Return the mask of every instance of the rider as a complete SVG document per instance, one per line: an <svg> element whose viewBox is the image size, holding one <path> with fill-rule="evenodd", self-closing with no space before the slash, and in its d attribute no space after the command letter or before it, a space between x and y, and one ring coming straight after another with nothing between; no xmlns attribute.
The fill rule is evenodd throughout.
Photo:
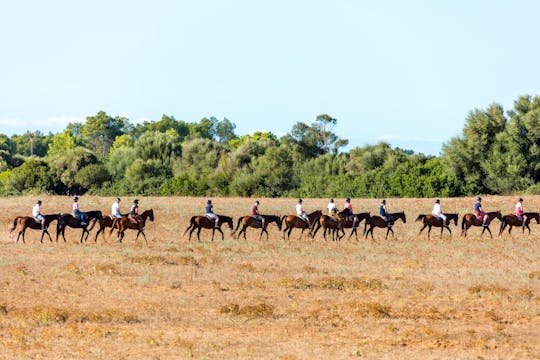
<svg viewBox="0 0 540 360"><path fill-rule="evenodd" d="M391 228L393 224L393 219L392 215L387 212L386 207L386 201L384 198L381 202L379 210L379 214L387 221L389 229L390 228Z"/></svg>
<svg viewBox="0 0 540 360"><path fill-rule="evenodd" d="M141 219L138 213L139 201L138 199L134 199L128 215L128 219L134 224L138 226L141 220Z"/></svg>
<svg viewBox="0 0 540 360"><path fill-rule="evenodd" d="M122 216L122 215L119 208L121 199L120 198L116 198L115 202L113 203L111 208L112 218L121 218Z"/></svg>
<svg viewBox="0 0 540 360"><path fill-rule="evenodd" d="M478 196L477 201L474 205L474 210L476 215L478 219L482 221L482 226L486 227L487 226L488 216L484 211L482 207L481 202L482 200L480 196L479 198Z"/></svg>
<svg viewBox="0 0 540 360"><path fill-rule="evenodd" d="M520 197L518 200L518 201L515 206L514 215L516 215L518 219L518 221L522 221L522 227L525 227L525 223L527 219L527 215L524 215L522 204L523 200L524 199Z"/></svg>
<svg viewBox="0 0 540 360"><path fill-rule="evenodd" d="M337 210L336 205L333 198L332 198L328 204L327 206L328 212L328 214L332 220L337 221L339 220L339 217L337 215Z"/></svg>
<svg viewBox="0 0 540 360"><path fill-rule="evenodd" d="M45 227L45 219L43 215L41 213L41 207L42 201L38 199L32 210L32 214L35 219L39 222L40 222L42 226L42 230L47 230L47 227Z"/></svg>
<svg viewBox="0 0 540 360"><path fill-rule="evenodd" d="M296 211L297 215L298 216L302 219L307 222L309 228L311 229L311 223L309 218L305 211L304 211L302 203L303 203L303 200L300 198L297 203L296 207Z"/></svg>
<svg viewBox="0 0 540 360"><path fill-rule="evenodd" d="M447 219L446 215L443 214L442 211L440 203L440 199L436 199L435 203L432 210L432 215L442 220L444 227L446 224L446 219Z"/></svg>
<svg viewBox="0 0 540 360"><path fill-rule="evenodd" d="M78 197L74 195L73 202L74 200L72 208L73 213L76 218L80 218L81 224L82 226L86 225L86 219L87 215L79 210Z"/></svg>
<svg viewBox="0 0 540 360"><path fill-rule="evenodd" d="M350 198L347 198L345 201L344 210L343 210L346 217L348 217L349 220L352 221L352 228L355 229L358 220L356 216L354 215Z"/></svg>
<svg viewBox="0 0 540 360"><path fill-rule="evenodd" d="M208 199L207 204L205 209L206 215L209 219L214 221L214 227L217 228L219 227L218 222L219 224L219 217L213 212L213 208L212 201Z"/></svg>
<svg viewBox="0 0 540 360"><path fill-rule="evenodd" d="M264 228L265 226L265 221L266 221L264 217L260 215L259 211L258 210L259 200L256 200L251 210L251 215L256 221L260 221L261 223L261 227Z"/></svg>

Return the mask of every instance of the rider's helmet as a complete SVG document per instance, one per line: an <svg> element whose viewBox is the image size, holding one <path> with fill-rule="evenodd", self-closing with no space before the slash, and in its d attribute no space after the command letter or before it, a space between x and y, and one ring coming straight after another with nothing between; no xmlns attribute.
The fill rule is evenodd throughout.
<svg viewBox="0 0 540 360"><path fill-rule="evenodd" d="M37 204L41 205L42 203L42 201L41 200L37 200Z"/></svg>
<svg viewBox="0 0 540 360"><path fill-rule="evenodd" d="M133 202L138 204L139 200L138 199L134 199L134 201Z"/></svg>
<svg viewBox="0 0 540 360"><path fill-rule="evenodd" d="M436 203L440 203L440 199L436 199L435 203L436 201Z"/></svg>
<svg viewBox="0 0 540 360"><path fill-rule="evenodd" d="M259 200L256 200L255 203L258 204L259 204Z"/></svg>
<svg viewBox="0 0 540 360"><path fill-rule="evenodd" d="M483 198L479 197L478 196L477 201L481 201L482 199Z"/></svg>
<svg viewBox="0 0 540 360"><path fill-rule="evenodd" d="M207 204L211 204L212 202L213 201L209 200L208 199Z"/></svg>
<svg viewBox="0 0 540 360"><path fill-rule="evenodd" d="M118 197L117 199L116 197L116 201L119 202L122 200Z"/></svg>
<svg viewBox="0 0 540 360"><path fill-rule="evenodd" d="M303 200L300 198L298 199L298 203L302 203Z"/></svg>
<svg viewBox="0 0 540 360"><path fill-rule="evenodd" d="M73 201L78 201L78 196L74 196L73 199Z"/></svg>
<svg viewBox="0 0 540 360"><path fill-rule="evenodd" d="M350 198L346 198L345 202L346 200L346 202L350 202Z"/></svg>
<svg viewBox="0 0 540 360"><path fill-rule="evenodd" d="M386 200L384 198L382 201L382 204L386 204Z"/></svg>

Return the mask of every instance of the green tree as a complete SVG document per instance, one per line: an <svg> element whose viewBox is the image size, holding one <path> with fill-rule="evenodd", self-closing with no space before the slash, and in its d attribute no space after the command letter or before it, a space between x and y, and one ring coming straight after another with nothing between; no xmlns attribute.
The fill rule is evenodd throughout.
<svg viewBox="0 0 540 360"><path fill-rule="evenodd" d="M110 148L117 136L119 136L123 134L128 126L128 121L126 118L117 116L114 118L108 115L103 111L99 111L97 115L93 116L88 116L85 123L80 130L80 132L87 146L95 152L99 156L106 156L109 152Z"/></svg>

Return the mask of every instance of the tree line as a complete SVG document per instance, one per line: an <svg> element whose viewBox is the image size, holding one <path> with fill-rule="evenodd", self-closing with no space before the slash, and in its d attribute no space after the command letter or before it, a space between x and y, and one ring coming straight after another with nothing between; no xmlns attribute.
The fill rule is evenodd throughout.
<svg viewBox="0 0 540 360"><path fill-rule="evenodd" d="M85 123L71 123L60 133L45 135L38 131L9 136L0 133L0 195L40 194L90 194L106 196L134 195L229 196L360 197L441 197L486 194L540 193L540 97L525 95L515 100L513 109L506 112L500 104L492 104L484 109L473 109L467 116L462 133L445 143L440 156L430 156L395 147L383 142L342 151L349 141L335 135L336 119L326 114L318 115L312 123L296 122L287 134L279 138L271 132L260 132L239 136L235 132L236 125L227 119L204 118L197 122L186 122L164 114L160 120L131 124L127 118L109 115L102 111L87 117Z"/></svg>

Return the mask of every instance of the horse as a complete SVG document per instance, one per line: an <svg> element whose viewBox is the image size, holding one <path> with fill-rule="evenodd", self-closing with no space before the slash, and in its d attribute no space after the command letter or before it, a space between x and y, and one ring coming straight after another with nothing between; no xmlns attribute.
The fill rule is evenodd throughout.
<svg viewBox="0 0 540 360"><path fill-rule="evenodd" d="M232 233L233 237L234 235L242 223L242 228L238 234L237 240L243 232L244 235L244 239L246 239L246 229L249 227L257 228L261 228L261 232L259 237L259 241L262 237L263 231L267 236L267 241L269 236L267 229L267 227L270 223L275 222L280 232L282 228L282 221L279 216L271 215L261 215L265 220L264 228L262 225L262 222L257 220L251 215L247 215L239 218L238 220L236 229Z"/></svg>
<svg viewBox="0 0 540 360"><path fill-rule="evenodd" d="M212 229L212 240L213 242L215 231L218 230L222 236L222 240L224 240L224 235L221 229L221 225L225 223L229 226L230 230L233 230L233 221L232 217L221 215L217 215L219 218L218 223L218 227L215 227L214 220L210 220L207 216L193 216L190 220L190 224L183 235L184 237L189 230L189 241L191 241L191 236L193 232L197 229L197 238L200 243L200 233L203 228L208 229Z"/></svg>
<svg viewBox="0 0 540 360"><path fill-rule="evenodd" d="M344 229L348 228L352 228L351 232L348 238L349 239L351 238L354 233L356 238L358 241L357 228L362 221L365 220L363 234L365 234L368 225L371 218L371 216L369 212L364 212L362 213L354 214L355 219L356 217L356 222L350 220L350 218L346 216L343 220L343 226L341 230L343 233L341 237L342 238L345 234L345 233ZM353 227L353 223L355 223L355 227Z"/></svg>
<svg viewBox="0 0 540 360"><path fill-rule="evenodd" d="M492 234L489 228L489 225L494 218L496 218L502 221L502 216L500 211L492 212L486 213L488 216L488 220L485 227L482 221L482 220L477 218L476 214L469 213L465 214L462 219L462 236L467 236L467 230L472 226L483 226L483 229L481 235L481 237L487 228L491 238L493 238Z"/></svg>
<svg viewBox="0 0 540 360"><path fill-rule="evenodd" d="M56 241L58 241L59 235L61 235L66 243L65 232L66 227L78 228L82 228L82 233L80 241L82 244L88 237L90 232L98 221L100 224L103 220L102 212L98 210L86 212L85 213L87 216L85 225L81 225L81 220L75 217L71 214L66 213L61 215L58 221L57 226ZM87 228L91 223L90 229Z"/></svg>
<svg viewBox="0 0 540 360"><path fill-rule="evenodd" d="M418 215L416 221L422 221L424 226L420 229L419 234L421 234L424 229L428 226L428 240L430 237L430 231L433 226L437 227L441 227L441 239L443 234L443 229L447 229L451 235L452 232L449 226L452 220L457 227L458 223L458 214L454 213L445 214L446 218L446 222L443 227L443 220L431 214L426 215L422 214Z"/></svg>
<svg viewBox="0 0 540 360"><path fill-rule="evenodd" d="M340 239L338 231L343 229L343 220L329 215L321 215L318 221L314 227L314 230L312 236L314 238L316 234L321 227L324 229L323 234L324 239L327 240L326 238L327 232L332 232L332 240L335 241Z"/></svg>
<svg viewBox="0 0 540 360"><path fill-rule="evenodd" d="M137 223L134 222L126 216L122 216L121 218L114 218L109 235L110 236L116 227L118 230L118 235L117 240L121 243L123 238L125 235L125 231L129 229L138 230L135 241L138 237L141 233L142 234L146 243L148 243L144 232L145 224L147 219L153 222L154 220L154 216L153 209L148 209L150 210L146 210L137 216Z"/></svg>
<svg viewBox="0 0 540 360"><path fill-rule="evenodd" d="M369 229L365 233L365 238L367 238L368 234L371 234L372 240L374 240L373 231L375 227L383 228L387 227L387 231L385 239L387 239L389 233L392 232L392 237L394 236L394 232L392 226L388 226L388 222L380 216L375 215L370 218L369 226L370 225ZM405 213L402 211L397 213L390 213L390 214L394 220L394 222L401 219L406 224L406 218Z"/></svg>
<svg viewBox="0 0 540 360"><path fill-rule="evenodd" d="M287 239L290 239L290 235L293 228L298 228L302 229L302 231L299 240L300 240L302 236L305 229L309 227L307 222L303 219L296 215L286 215L281 218L282 222L285 222L285 228L283 231L283 237L285 240L285 234L287 231ZM312 228L322 215L322 210L317 210L308 215ZM311 234L311 228L310 230L310 236Z"/></svg>
<svg viewBox="0 0 540 360"><path fill-rule="evenodd" d="M537 224L540 224L540 213L536 212L527 212L522 215L528 217L523 225L523 222L518 220L517 216L513 214L510 214L502 216L501 225L499 233L499 236L501 236L506 226L509 226L508 233L511 234L512 226L522 227L523 233L526 227L528 231L529 236L531 232L529 225L532 219L535 219L537 222Z"/></svg>
<svg viewBox="0 0 540 360"><path fill-rule="evenodd" d="M46 233L49 237L49 238L52 243L52 237L48 231L48 227L52 221L59 220L61 214L51 214L47 215L43 215L44 219L44 228L42 229L42 224L33 217L29 216L17 216L13 221L13 227L9 230L11 239L11 234L19 224L21 228L17 237L17 243L22 234L22 240L25 244L25 232L27 228L35 230L42 230L42 232L40 242L43 243L43 238Z"/></svg>
<svg viewBox="0 0 540 360"><path fill-rule="evenodd" d="M100 222L100 226L95 236L95 242L97 242L98 235L101 233L103 234L104 241L105 239L105 229L108 228L113 228L114 219L109 216L105 216L102 220L104 221ZM117 228L116 224L115 227L116 228ZM126 216L128 215L123 215Z"/></svg>

